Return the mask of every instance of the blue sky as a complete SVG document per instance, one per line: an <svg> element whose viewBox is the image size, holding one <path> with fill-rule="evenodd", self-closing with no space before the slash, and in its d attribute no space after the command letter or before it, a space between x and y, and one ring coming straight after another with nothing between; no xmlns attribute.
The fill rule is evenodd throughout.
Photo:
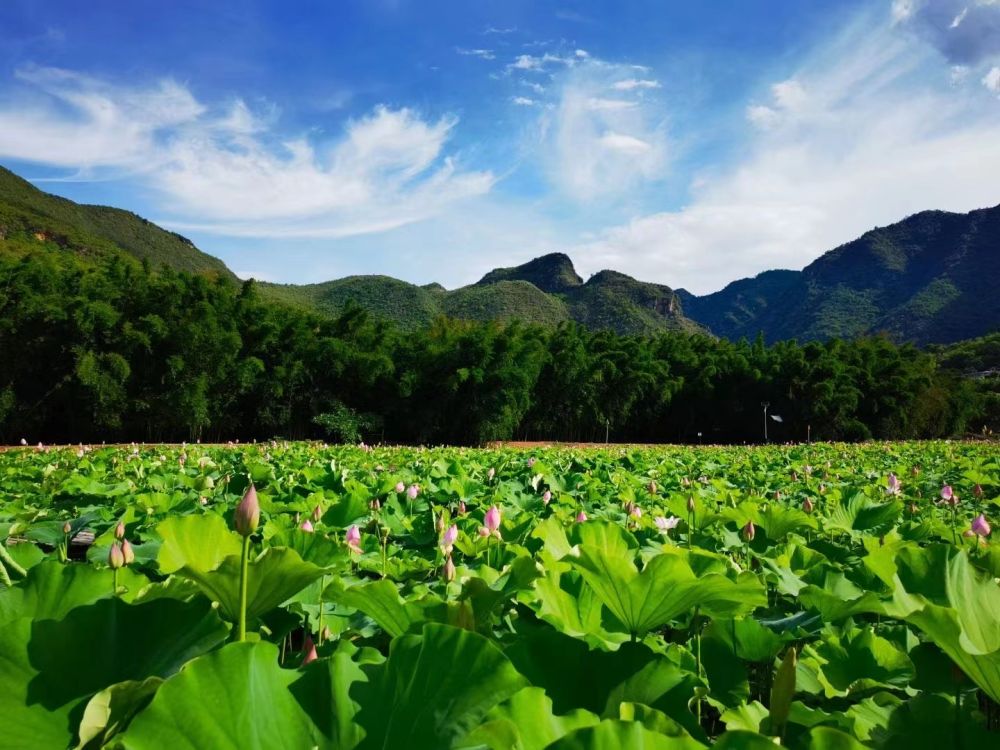
<svg viewBox="0 0 1000 750"><path fill-rule="evenodd" d="M300 284L364 272L453 287L474 281L493 266L512 265L550 251L568 252L584 276L606 267L695 292L712 292L731 280L775 267L801 268L824 251L871 228L930 207L961 211L1000 203L1000 7L998 0L599 2L369 0L365 2L197 2L145 3L7 0L0 7L0 162L47 190L80 201L125 207L190 237L242 275Z"/></svg>

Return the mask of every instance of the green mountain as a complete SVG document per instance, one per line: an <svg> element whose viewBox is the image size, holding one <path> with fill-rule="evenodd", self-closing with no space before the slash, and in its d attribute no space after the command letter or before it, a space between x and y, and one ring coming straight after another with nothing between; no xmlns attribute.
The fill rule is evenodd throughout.
<svg viewBox="0 0 1000 750"><path fill-rule="evenodd" d="M167 231L129 211L101 206L83 205L43 192L8 170L0 166L0 246L7 251L26 252L35 249L70 252L84 258L122 253L150 263L154 267L165 265L175 269L195 273L207 273L237 279L222 261L198 250L191 241L178 234Z"/></svg>
<svg viewBox="0 0 1000 750"><path fill-rule="evenodd" d="M884 332L894 340L920 344L952 342L983 335L1000 328L1000 295L996 294L1000 277L1000 206L959 214L940 211L921 212L890 226L873 229L859 238L826 253L801 271L767 271L754 278L735 281L717 293L698 297L679 289L686 313L716 334L728 338L753 337L762 331L766 340L847 338Z"/></svg>

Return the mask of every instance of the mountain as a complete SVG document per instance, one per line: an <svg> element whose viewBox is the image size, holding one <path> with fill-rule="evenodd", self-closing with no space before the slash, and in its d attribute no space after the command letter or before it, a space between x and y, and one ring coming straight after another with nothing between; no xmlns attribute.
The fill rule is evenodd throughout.
<svg viewBox="0 0 1000 750"><path fill-rule="evenodd" d="M883 332L895 340L922 344L951 342L983 335L1000 328L1000 206L960 214L938 211L921 212L889 226L873 229L853 241L829 251L801 271L767 271L754 278L735 281L717 293L698 297L679 289L678 293L688 316L725 338L753 337L762 331L766 340L849 338Z"/></svg>
<svg viewBox="0 0 1000 750"><path fill-rule="evenodd" d="M5 249L29 250L33 247L47 247L71 252L81 257L123 254L151 263L154 268L163 265L182 271L213 274L237 280L235 276L222 261L202 252L183 236L168 231L130 212L110 207L83 205L43 192L5 168L0 167L0 239Z"/></svg>

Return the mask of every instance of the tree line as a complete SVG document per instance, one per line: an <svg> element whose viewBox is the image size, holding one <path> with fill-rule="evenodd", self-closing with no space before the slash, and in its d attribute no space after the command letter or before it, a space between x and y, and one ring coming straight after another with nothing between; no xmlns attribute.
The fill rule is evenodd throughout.
<svg viewBox="0 0 1000 750"><path fill-rule="evenodd" d="M731 341L673 332L645 338L590 331L570 323L551 329L519 324L487 324L441 319L419 332L403 332L351 305L333 319L264 300L255 284L152 268L121 258L87 261L56 253L0 254L0 442L194 441L282 437L421 444L473 444L507 439L593 441L694 442L757 442L763 438L763 403L782 421L768 421L771 440L943 437L982 428L983 398L969 381L940 369L933 355L880 338L816 343Z"/></svg>

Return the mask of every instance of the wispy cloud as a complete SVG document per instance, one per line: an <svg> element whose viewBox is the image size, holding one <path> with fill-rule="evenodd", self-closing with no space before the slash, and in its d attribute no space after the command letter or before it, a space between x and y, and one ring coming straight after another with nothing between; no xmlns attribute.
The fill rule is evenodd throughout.
<svg viewBox="0 0 1000 750"><path fill-rule="evenodd" d="M536 104L535 100L527 97L521 96L515 96L511 98L512 103L519 106L532 106Z"/></svg>
<svg viewBox="0 0 1000 750"><path fill-rule="evenodd" d="M767 86L763 95L748 103L747 116L753 127L733 164L695 177L687 205L680 209L639 216L567 251L579 259L583 271L611 267L701 293L716 290L733 279L777 267L799 268L823 252L866 231L928 208L964 211L1000 202L996 175L1000 173L1000 125L995 102L985 95L981 86L952 82L949 67L936 51L902 27L909 17L898 8L894 25L866 14L807 57L786 79ZM982 80L985 87L1000 86L1000 70ZM912 6L908 12L917 14L924 6ZM972 9L959 28L971 21Z"/></svg>
<svg viewBox="0 0 1000 750"><path fill-rule="evenodd" d="M469 49L457 47L456 52L461 55L466 56L472 56L480 58L484 60L493 60L497 57L493 50L485 49Z"/></svg>
<svg viewBox="0 0 1000 750"><path fill-rule="evenodd" d="M965 65L976 64L1000 54L1000 3L995 0L894 0L891 7L893 20L899 27L913 31L929 41L951 62Z"/></svg>
<svg viewBox="0 0 1000 750"><path fill-rule="evenodd" d="M630 78L613 82L612 89L620 91L630 91L638 89L655 89L661 86L658 81L649 79L643 79Z"/></svg>
<svg viewBox="0 0 1000 750"><path fill-rule="evenodd" d="M134 179L161 193L172 218L162 220L170 226L241 236L311 236L338 237L381 231L434 216L462 200L490 192L496 178L490 171L463 171L457 159L444 151L457 120L452 116L427 121L412 110L377 107L366 116L348 122L341 137L325 142L279 132L277 111L253 112L242 100L212 107L199 102L187 88L169 79L144 87L124 87L69 71L47 68L26 68L17 74L27 90L22 97L0 103L0 155L31 162L98 173L109 169L130 173Z"/></svg>

